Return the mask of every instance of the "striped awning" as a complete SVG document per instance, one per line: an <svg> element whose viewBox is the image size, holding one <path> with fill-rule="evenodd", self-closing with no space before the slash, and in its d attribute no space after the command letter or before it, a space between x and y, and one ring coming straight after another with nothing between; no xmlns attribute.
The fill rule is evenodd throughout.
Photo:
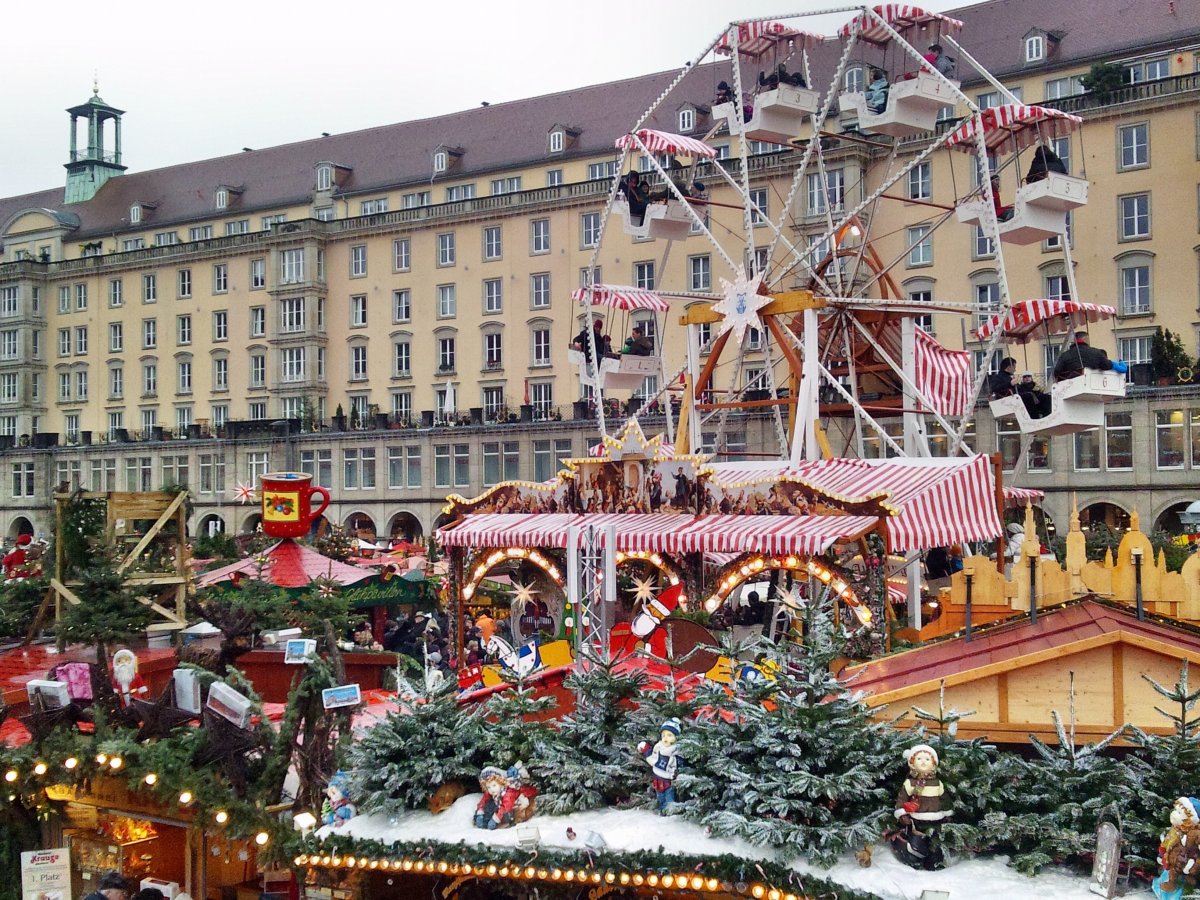
<svg viewBox="0 0 1200 900"><path fill-rule="evenodd" d="M775 49L778 45L792 42L795 49L810 49L820 44L824 40L821 36L797 30L773 21L756 21L737 24L737 48L739 55L757 59ZM731 36L732 28L722 36L715 48L715 52L726 55L731 55L733 51Z"/></svg>
<svg viewBox="0 0 1200 900"><path fill-rule="evenodd" d="M666 153L677 155L697 156L712 159L716 158L717 152L714 148L697 139L651 129L641 129L635 133L637 137L651 153ZM619 149L640 149L630 133L616 139L615 146Z"/></svg>
<svg viewBox="0 0 1200 900"><path fill-rule="evenodd" d="M994 153L1012 152L1062 136L1078 129L1083 122L1080 117L1051 108L1034 105L1008 104L982 110L977 116L968 117L946 140L946 145L969 153L977 150L975 137L981 127L988 151Z"/></svg>
<svg viewBox="0 0 1200 900"><path fill-rule="evenodd" d="M888 551L895 552L994 539L1003 528L996 502L994 474L990 457L982 455L943 459L898 458L881 460L835 459L801 463L745 463L712 465L715 481L726 487L791 476L830 494L848 498L860 498L886 491L889 505L898 509L898 515L882 520L888 536Z"/></svg>
<svg viewBox="0 0 1200 900"><path fill-rule="evenodd" d="M1110 306L1067 300L1035 299L1014 303L1007 312L995 315L974 331L981 342L990 339L998 329L1006 342L1024 343L1045 333L1060 335L1089 323L1095 322L1115 316L1117 310Z"/></svg>
<svg viewBox="0 0 1200 900"><path fill-rule="evenodd" d="M931 42L943 34L956 33L962 29L964 22L908 4L888 3L874 6L872 11L910 43L928 38ZM886 45L892 38L888 31L882 27L874 17L864 12L839 29L839 37L849 38L856 27L859 31L859 39L873 43Z"/></svg>
<svg viewBox="0 0 1200 900"><path fill-rule="evenodd" d="M650 310L658 312L665 312L670 308L667 300L653 291L629 286L600 284L595 284L588 287L582 287L575 290L572 295L573 299L579 302L605 306L620 310Z"/></svg>
<svg viewBox="0 0 1200 900"><path fill-rule="evenodd" d="M915 328L914 350L916 383L930 402L933 411L944 416L964 416L972 406L973 362L970 352L947 349L919 326ZM880 344L896 362L902 359L901 327L897 325L883 329L879 336Z"/></svg>
<svg viewBox="0 0 1200 900"><path fill-rule="evenodd" d="M1036 504L1041 502L1045 496L1043 491L1033 489L1005 486L1003 490L1006 508L1017 508L1024 507L1027 503Z"/></svg>
<svg viewBox="0 0 1200 900"><path fill-rule="evenodd" d="M649 514L484 514L469 516L460 524L436 532L442 546L485 547L566 547L569 527L614 525L618 550L655 552L672 554L752 552L809 556L825 553L837 542L856 538L877 525L874 516L765 516Z"/></svg>

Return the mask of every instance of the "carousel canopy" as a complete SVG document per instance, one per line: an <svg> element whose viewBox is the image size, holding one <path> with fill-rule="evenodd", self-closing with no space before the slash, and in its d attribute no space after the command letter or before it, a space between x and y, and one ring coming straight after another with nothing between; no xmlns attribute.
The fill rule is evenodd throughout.
<svg viewBox="0 0 1200 900"><path fill-rule="evenodd" d="M897 3L888 3L873 7L873 12L910 43L925 37L936 39L940 34L956 33L962 29L964 22L933 12L929 12L912 5ZM839 37L849 38L857 27L860 40L884 45L893 39L891 35L873 15L863 12L840 29Z"/></svg>
<svg viewBox="0 0 1200 900"><path fill-rule="evenodd" d="M973 400L973 361L969 352L948 349L918 326L915 330L915 382L927 396L934 411L944 416L963 416L970 410ZM902 359L902 342L900 325L883 329L879 336L880 342L895 361Z"/></svg>
<svg viewBox="0 0 1200 900"><path fill-rule="evenodd" d="M638 140L652 153L668 153L674 155L687 155L714 159L717 154L716 149L695 138L649 129L641 129L635 133ZM633 135L626 134L616 140L615 145L618 149L640 149Z"/></svg>
<svg viewBox="0 0 1200 900"><path fill-rule="evenodd" d="M821 36L799 31L774 21L756 21L737 24L737 50L739 55L755 59L759 59L781 45L786 46L791 41L796 49L810 49L820 44L823 39ZM733 51L730 31L726 31L715 47L717 53L731 55Z"/></svg>
<svg viewBox="0 0 1200 900"><path fill-rule="evenodd" d="M267 577L274 586L285 588L297 588L306 587L317 578L326 577L343 586L353 584L376 575L375 570L356 567L324 556L310 547L299 544L292 540L282 540L264 553L268 560ZM254 558L248 558L205 573L197 578L197 587L207 587L231 579L235 573L256 578L258 571L258 564Z"/></svg>
<svg viewBox="0 0 1200 900"><path fill-rule="evenodd" d="M461 523L438 532L438 541L445 546L486 547L566 547L568 527L615 525L617 550L669 553L787 553L805 556L823 554L838 541L854 538L876 526L878 520L872 516L761 516L711 515L702 517L673 514L484 514L469 516Z"/></svg>
<svg viewBox="0 0 1200 900"><path fill-rule="evenodd" d="M1115 307L1067 300L1035 299L1014 303L1007 312L995 315L975 330L979 341L989 340L996 331L1001 331L1004 340L1015 343L1026 343L1040 332L1052 335L1060 335L1086 324L1115 316Z"/></svg>
<svg viewBox="0 0 1200 900"><path fill-rule="evenodd" d="M1054 109L1035 105L1009 104L982 110L978 116L970 116L947 138L946 145L968 153L976 151L976 135L981 127L988 152L995 153L1014 152L1069 133L1079 128L1082 122L1080 117Z"/></svg>
<svg viewBox="0 0 1200 900"><path fill-rule="evenodd" d="M582 287L575 290L572 295L573 299L581 303L590 303L620 310L650 310L658 312L666 312L669 308L668 301L653 291L629 286L600 284L596 284L588 287Z"/></svg>

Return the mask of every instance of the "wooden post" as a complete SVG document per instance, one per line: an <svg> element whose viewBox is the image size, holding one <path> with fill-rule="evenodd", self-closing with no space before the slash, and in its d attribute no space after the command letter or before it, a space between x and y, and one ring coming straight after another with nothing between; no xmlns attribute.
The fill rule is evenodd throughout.
<svg viewBox="0 0 1200 900"><path fill-rule="evenodd" d="M995 480L995 494L998 516L1002 526L1000 535L997 539L996 559L997 571L1003 575L1005 568L1004 560L1005 552L1004 512L1005 506L1003 487L1003 461L1000 452L991 454Z"/></svg>

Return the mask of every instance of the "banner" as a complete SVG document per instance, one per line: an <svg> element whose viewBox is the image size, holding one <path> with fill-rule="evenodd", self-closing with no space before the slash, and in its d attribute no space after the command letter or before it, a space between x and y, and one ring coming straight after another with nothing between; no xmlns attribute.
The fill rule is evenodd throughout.
<svg viewBox="0 0 1200 900"><path fill-rule="evenodd" d="M22 900L72 900L70 859L67 847L26 852L21 853Z"/></svg>

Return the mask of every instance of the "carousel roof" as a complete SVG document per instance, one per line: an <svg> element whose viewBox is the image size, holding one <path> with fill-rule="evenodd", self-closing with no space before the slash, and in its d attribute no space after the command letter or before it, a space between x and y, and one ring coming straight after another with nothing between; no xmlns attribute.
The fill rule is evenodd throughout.
<svg viewBox="0 0 1200 900"><path fill-rule="evenodd" d="M269 561L267 573L272 584L285 588L307 587L313 580L324 577L342 585L350 585L378 574L372 569L359 568L324 556L312 548L289 539L285 539L268 549L265 554ZM245 575L257 575L258 565L254 558L247 558L201 575L197 580L198 587L206 587L231 579L236 572Z"/></svg>
<svg viewBox="0 0 1200 900"><path fill-rule="evenodd" d="M737 51L740 55L756 59L760 58L782 46L785 50L789 44L796 49L809 49L822 43L822 36L804 32L774 21L751 21L737 24ZM730 55L734 52L731 38L732 28L720 38L714 50L719 54Z"/></svg>
<svg viewBox="0 0 1200 900"><path fill-rule="evenodd" d="M623 135L615 141L616 148L638 150L638 140L650 153L668 153L678 155L686 155L714 159L717 153L716 149L699 139L652 129L642 129L634 133Z"/></svg>
<svg viewBox="0 0 1200 900"><path fill-rule="evenodd" d="M887 3L873 7L873 12L910 43L925 38L935 39L939 34L956 33L963 28L963 21L907 4L897 3ZM892 40L891 31L881 25L878 19L864 11L842 27L838 33L841 38L850 38L857 30L859 39L872 43L885 44Z"/></svg>
<svg viewBox="0 0 1200 900"><path fill-rule="evenodd" d="M1019 343L1024 343L1036 336L1040 325L1050 335L1059 335L1074 328L1115 316L1116 309L1110 306L1060 299L1035 299L1015 303L1007 312L993 316L976 329L976 335L980 341L989 339L996 330L1003 331L1003 340Z"/></svg>
<svg viewBox="0 0 1200 900"><path fill-rule="evenodd" d="M981 128L985 145L990 153L1013 152L1073 132L1081 126L1082 118L1053 108L1018 103L992 107L982 110L977 117L968 117L947 139L946 146L970 153L976 150L976 136Z"/></svg>

